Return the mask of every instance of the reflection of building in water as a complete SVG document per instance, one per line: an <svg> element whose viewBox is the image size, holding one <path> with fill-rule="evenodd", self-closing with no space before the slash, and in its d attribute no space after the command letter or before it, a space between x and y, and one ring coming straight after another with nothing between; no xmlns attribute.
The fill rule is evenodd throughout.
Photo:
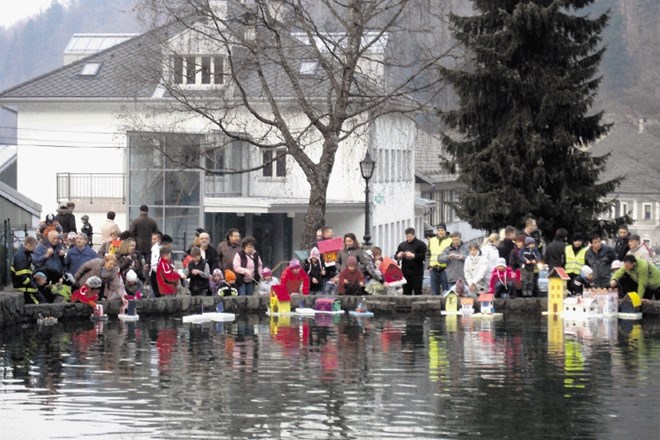
<svg viewBox="0 0 660 440"><path fill-rule="evenodd" d="M568 335L576 336L580 340L591 340L595 339L615 342L617 338L618 319L614 318L582 319L576 319L564 318L564 332Z"/></svg>
<svg viewBox="0 0 660 440"><path fill-rule="evenodd" d="M466 330L463 341L465 363L472 365L487 365L490 367L504 365L505 357L504 351L498 348L494 330L497 323L490 320L476 320L472 322L475 330Z"/></svg>
<svg viewBox="0 0 660 440"><path fill-rule="evenodd" d="M564 351L564 328L562 318L557 314L550 314L547 319L547 348L548 354L552 356L563 355Z"/></svg>

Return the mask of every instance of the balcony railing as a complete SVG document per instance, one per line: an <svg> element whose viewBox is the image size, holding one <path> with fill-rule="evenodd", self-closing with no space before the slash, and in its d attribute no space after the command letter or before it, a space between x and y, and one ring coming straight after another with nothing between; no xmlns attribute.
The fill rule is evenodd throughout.
<svg viewBox="0 0 660 440"><path fill-rule="evenodd" d="M75 199L87 200L92 204L95 200L108 199L120 199L125 203L125 193L124 189L125 175L121 173L57 173L57 196L58 202Z"/></svg>

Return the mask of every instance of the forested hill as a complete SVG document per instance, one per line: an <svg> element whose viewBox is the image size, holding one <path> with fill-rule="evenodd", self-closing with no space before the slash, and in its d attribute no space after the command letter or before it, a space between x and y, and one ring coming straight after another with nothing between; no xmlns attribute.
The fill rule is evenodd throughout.
<svg viewBox="0 0 660 440"><path fill-rule="evenodd" d="M609 49L601 66L603 79L598 107L627 119L656 117L660 112L660 74L657 63L660 58L660 22L657 18L660 7L658 0L597 0L591 8L593 13L610 9L612 18L603 38ZM0 28L0 91L62 66L63 52L73 33L137 33L145 30L138 19L138 5L146 0L70 0L65 7L55 1L41 14L8 28ZM446 2L456 4L457 0L433 0Z"/></svg>
<svg viewBox="0 0 660 440"><path fill-rule="evenodd" d="M138 33L144 30L137 20L135 10L136 0L71 0L66 7L55 1L40 14L7 28L0 28L0 91L62 66L64 49L74 33Z"/></svg>

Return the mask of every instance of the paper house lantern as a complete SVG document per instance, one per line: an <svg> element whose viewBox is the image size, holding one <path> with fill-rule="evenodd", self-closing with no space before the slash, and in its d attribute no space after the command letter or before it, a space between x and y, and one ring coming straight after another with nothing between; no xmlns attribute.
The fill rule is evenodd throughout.
<svg viewBox="0 0 660 440"><path fill-rule="evenodd" d="M397 264L392 258L386 257L380 265L379 269L383 275L384 282L391 284L403 280L403 274L400 268Z"/></svg>
<svg viewBox="0 0 660 440"><path fill-rule="evenodd" d="M450 291L445 297L445 310L447 313L451 313L453 314L457 313L458 309L458 296L452 291Z"/></svg>
<svg viewBox="0 0 660 440"><path fill-rule="evenodd" d="M341 303L338 299L334 298L317 298L315 302L315 309L318 311L332 312L341 310Z"/></svg>
<svg viewBox="0 0 660 440"><path fill-rule="evenodd" d="M489 315L494 313L494 294L490 293L483 293L479 295L478 300L480 304L480 313L483 315Z"/></svg>
<svg viewBox="0 0 660 440"><path fill-rule="evenodd" d="M555 267L548 276L548 314L553 315L560 314L563 308L563 303L567 293L567 282L571 279L562 267Z"/></svg>
<svg viewBox="0 0 660 440"><path fill-rule="evenodd" d="M474 299L470 297L462 297L460 298L461 308L461 313L464 315L470 315L474 313Z"/></svg>
<svg viewBox="0 0 660 440"><path fill-rule="evenodd" d="M291 309L290 301L291 297L287 291L285 286L279 284L271 286L270 303L270 313L290 313Z"/></svg>
<svg viewBox="0 0 660 440"><path fill-rule="evenodd" d="M338 251L342 249L344 245L342 237L336 237L331 239L319 241L318 244L318 248L322 255L326 267L334 266L337 258Z"/></svg>

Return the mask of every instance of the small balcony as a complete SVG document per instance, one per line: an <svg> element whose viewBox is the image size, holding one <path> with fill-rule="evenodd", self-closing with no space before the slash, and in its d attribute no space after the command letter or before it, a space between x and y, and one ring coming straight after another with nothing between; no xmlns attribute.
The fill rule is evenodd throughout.
<svg viewBox="0 0 660 440"><path fill-rule="evenodd" d="M58 203L70 200L79 200L88 202L93 205L95 201L120 200L125 204L125 175L121 173L57 173L57 197Z"/></svg>

